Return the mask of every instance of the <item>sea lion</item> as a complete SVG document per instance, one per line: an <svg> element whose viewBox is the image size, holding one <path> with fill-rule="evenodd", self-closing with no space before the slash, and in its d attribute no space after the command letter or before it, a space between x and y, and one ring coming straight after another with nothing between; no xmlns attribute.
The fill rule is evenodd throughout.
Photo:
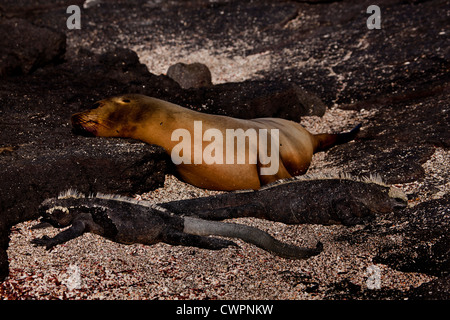
<svg viewBox="0 0 450 320"><path fill-rule="evenodd" d="M227 116L207 114L188 109L166 101L138 94L128 94L102 100L96 103L97 108L72 115L71 119L74 133L102 137L120 137L136 139L163 147L173 158L178 157L175 162L179 179L198 187L215 190L259 189L263 185L282 179L288 178L306 173L315 152L327 150L333 146L353 140L359 130L360 124L350 132L338 134L311 134L298 123L288 120L276 118L238 119ZM194 135L193 143L189 143L189 150L179 146L187 140L185 133ZM238 140L248 141L240 150L234 137L228 140L230 132L235 134ZM245 162L238 160L243 151L245 155ZM270 175L266 173L276 163L276 167ZM257 135L257 141L250 141L255 131ZM266 133L269 137L262 138L262 133ZM217 148L211 148L214 143ZM267 159L270 155L270 163Z"/></svg>

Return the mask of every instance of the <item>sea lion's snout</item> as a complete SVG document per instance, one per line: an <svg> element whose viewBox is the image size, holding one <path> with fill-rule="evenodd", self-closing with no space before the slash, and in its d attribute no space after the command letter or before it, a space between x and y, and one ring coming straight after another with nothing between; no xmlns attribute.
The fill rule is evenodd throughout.
<svg viewBox="0 0 450 320"><path fill-rule="evenodd" d="M84 113L77 113L73 115L72 115L71 119L72 127L72 132L75 134L89 137L93 137L96 136L95 133L95 129L92 125L88 126L88 121L87 123L84 119Z"/></svg>

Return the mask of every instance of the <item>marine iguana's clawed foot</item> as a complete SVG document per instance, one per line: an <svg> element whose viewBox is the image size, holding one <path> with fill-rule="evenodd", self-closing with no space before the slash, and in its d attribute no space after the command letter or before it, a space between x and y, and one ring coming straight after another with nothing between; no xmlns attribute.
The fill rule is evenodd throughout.
<svg viewBox="0 0 450 320"><path fill-rule="evenodd" d="M31 242L35 247L42 246L46 248L46 250L50 250L49 251L54 248L54 247L57 243L54 242L53 239L45 235L43 237L39 238L34 238Z"/></svg>
<svg viewBox="0 0 450 320"><path fill-rule="evenodd" d="M203 237L201 238L205 238L203 243L201 243L205 246L200 246L198 242L195 246L200 247L207 249L214 250L218 250L230 247L239 247L235 242L223 239L214 238L210 237Z"/></svg>
<svg viewBox="0 0 450 320"><path fill-rule="evenodd" d="M169 232L163 236L163 242L173 245L190 246L195 247L212 250L218 250L226 248L232 246L236 247L238 246L235 242L223 239L216 238L212 237L195 235L191 234L176 232Z"/></svg>
<svg viewBox="0 0 450 320"><path fill-rule="evenodd" d="M318 241L316 245L315 249L312 249L312 255L310 256L314 256L320 254L323 250L323 243L319 241Z"/></svg>

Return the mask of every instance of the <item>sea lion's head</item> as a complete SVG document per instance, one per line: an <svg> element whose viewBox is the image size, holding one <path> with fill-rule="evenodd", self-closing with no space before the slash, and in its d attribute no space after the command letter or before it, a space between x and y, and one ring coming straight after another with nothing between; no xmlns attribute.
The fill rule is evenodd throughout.
<svg viewBox="0 0 450 320"><path fill-rule="evenodd" d="M96 102L93 109L74 114L72 115L71 120L74 133L86 136L113 137L130 137L136 129L138 122L145 118L149 111L144 102L145 96L134 94L112 97Z"/></svg>

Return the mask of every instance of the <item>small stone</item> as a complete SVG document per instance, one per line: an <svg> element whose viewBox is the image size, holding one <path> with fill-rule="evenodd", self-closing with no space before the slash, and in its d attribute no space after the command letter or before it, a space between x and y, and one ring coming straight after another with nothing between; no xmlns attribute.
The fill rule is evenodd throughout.
<svg viewBox="0 0 450 320"><path fill-rule="evenodd" d="M207 66L201 63L195 63L189 64L181 63L177 63L177 64L170 66L167 72L167 76L171 78L175 81L184 89L197 88L212 86L211 73Z"/></svg>

